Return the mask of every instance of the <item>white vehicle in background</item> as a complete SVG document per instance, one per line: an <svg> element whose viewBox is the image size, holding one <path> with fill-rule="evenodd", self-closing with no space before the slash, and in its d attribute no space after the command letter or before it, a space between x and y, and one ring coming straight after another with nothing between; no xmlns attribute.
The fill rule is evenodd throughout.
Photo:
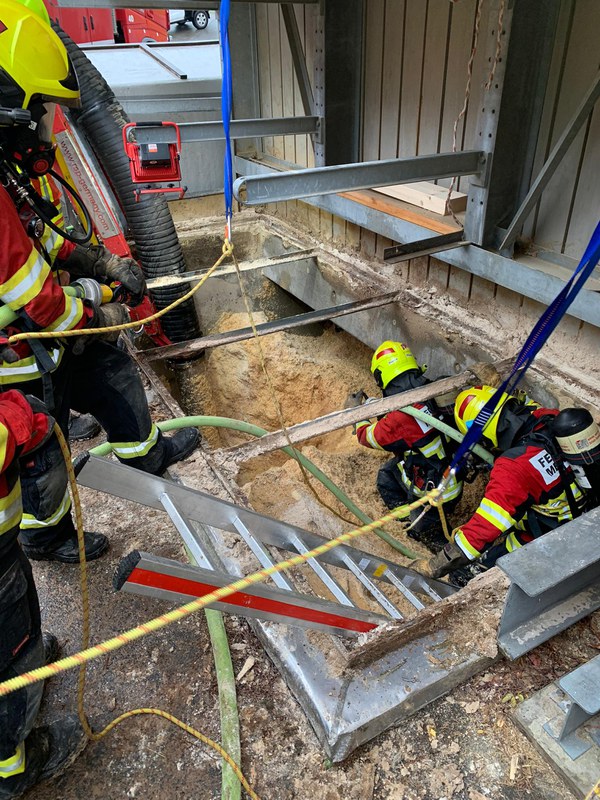
<svg viewBox="0 0 600 800"><path fill-rule="evenodd" d="M196 9L192 10L189 9L185 10L169 10L169 16L171 25L176 24L180 27L185 26L189 21L197 30L204 30L208 25L210 17L209 11L205 9Z"/></svg>

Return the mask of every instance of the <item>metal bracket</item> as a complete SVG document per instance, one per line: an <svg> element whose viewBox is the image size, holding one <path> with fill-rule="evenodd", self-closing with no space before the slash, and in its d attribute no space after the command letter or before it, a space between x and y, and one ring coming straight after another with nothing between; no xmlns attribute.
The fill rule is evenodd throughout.
<svg viewBox="0 0 600 800"><path fill-rule="evenodd" d="M499 559L498 566L507 574L511 581L498 633L498 640L501 651L510 659L514 659L533 649L600 607L600 508L596 508L580 517Z"/></svg>
<svg viewBox="0 0 600 800"><path fill-rule="evenodd" d="M409 242L384 249L384 261L388 263L398 263L407 260L470 244L470 242L464 240L464 233L461 229L457 231L450 233Z"/></svg>

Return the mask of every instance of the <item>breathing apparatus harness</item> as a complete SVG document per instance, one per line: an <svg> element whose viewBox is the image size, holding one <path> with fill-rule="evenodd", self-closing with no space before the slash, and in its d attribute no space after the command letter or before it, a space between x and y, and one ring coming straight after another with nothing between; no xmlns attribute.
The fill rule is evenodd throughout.
<svg viewBox="0 0 600 800"><path fill-rule="evenodd" d="M75 189L60 175L52 169L55 158L55 145L41 143L36 147L15 148L12 136L5 134L6 130L11 131L15 128L31 131L36 125L29 110L21 108L12 108L0 107L0 182L8 191L19 212L24 205L28 205L32 215L27 231L32 238L39 239L43 233L43 226L46 225L61 236L74 244L85 244L92 238L93 228L90 214L82 199ZM39 178L49 173L74 199L81 210L84 221L84 233L80 235L57 226L53 221L57 212L55 206L39 194L30 182L32 177Z"/></svg>

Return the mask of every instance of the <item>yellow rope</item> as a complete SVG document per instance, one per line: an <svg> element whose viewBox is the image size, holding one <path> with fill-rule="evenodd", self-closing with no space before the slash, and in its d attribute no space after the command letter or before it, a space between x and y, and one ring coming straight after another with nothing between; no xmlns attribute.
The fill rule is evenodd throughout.
<svg viewBox="0 0 600 800"><path fill-rule="evenodd" d="M318 557L332 550L339 545L351 541L381 525L407 516L411 510L436 499L438 490L433 490L426 495L409 504L397 508L380 518L368 524L352 530L322 544L304 554L300 554L251 574L228 585L214 590L210 593L148 621L110 639L55 662L0 683L0 697L24 687L56 675L114 651L153 632L160 630L172 623L180 621L195 612L258 583L263 582L271 575L307 562L309 559Z"/></svg>
<svg viewBox="0 0 600 800"><path fill-rule="evenodd" d="M88 336L99 335L129 329L137 328L162 317L192 297L225 259L233 254L233 246L227 239L223 246L222 254L215 263L189 291L166 307L143 319L112 326L76 329L61 331L35 331L18 333L8 338L8 345L13 344L21 340L36 339L56 339L81 336Z"/></svg>
<svg viewBox="0 0 600 800"><path fill-rule="evenodd" d="M81 725L87 737L92 741L98 742L117 725L127 719L144 714L151 714L162 717L188 733L214 750L228 763L251 800L261 800L252 788L239 767L222 746L171 714L158 708L137 708L120 715L99 732L93 731L85 712L85 677L87 661L82 660L77 683L77 711ZM83 515L81 509L81 502L68 444L60 427L56 423L54 428L66 466L73 503L79 552L82 605L83 609L82 644L84 650L89 649L90 633L90 606L83 526ZM192 295L227 255L231 255L233 248L228 242L224 243L222 256L196 286L186 295L159 313L162 315ZM157 315L142 322L155 319Z"/></svg>
<svg viewBox="0 0 600 800"><path fill-rule="evenodd" d="M593 797L600 797L600 780L599 780L586 797L585 800L592 800Z"/></svg>

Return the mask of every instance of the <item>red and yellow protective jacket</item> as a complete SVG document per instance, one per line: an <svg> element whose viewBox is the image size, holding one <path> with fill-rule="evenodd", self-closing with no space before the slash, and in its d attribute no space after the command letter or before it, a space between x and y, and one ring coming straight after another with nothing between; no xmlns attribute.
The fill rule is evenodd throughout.
<svg viewBox="0 0 600 800"><path fill-rule="evenodd" d="M65 259L72 252L73 245L54 232L45 231L45 248L51 264L27 235L11 198L6 190L0 186L0 302L19 314L21 319L6 331L7 335L25 330L43 330L58 331L86 327L94 312L77 298L67 296L55 280L51 267L56 258ZM38 378L41 374L28 342L15 343L14 349L20 357L19 361L9 364L0 360L0 384L9 385ZM59 342L51 340L52 344L46 346L53 364L57 367L64 351Z"/></svg>
<svg viewBox="0 0 600 800"><path fill-rule="evenodd" d="M401 411L397 410L388 413L377 422L364 421L357 423L356 432L359 443L366 447L388 451L400 457L398 465L401 481L414 496L421 496L433 486L437 486L449 461L446 450L447 444L443 436L432 426ZM453 478L442 497L444 503L459 497L462 490L462 482ZM431 415L431 411L427 404L416 403L413 407Z"/></svg>
<svg viewBox="0 0 600 800"><path fill-rule="evenodd" d="M558 415L558 409L537 408L532 415L541 422L515 446L505 451L494 463L484 497L476 511L469 521L455 531L455 542L470 559L478 557L487 545L492 543L501 535L510 531L505 543L508 553L540 535L573 518L564 483L554 458L545 446L539 434L545 428L549 418ZM564 468L573 498L579 509L583 508L585 500L583 493L575 481L574 474L566 463Z"/></svg>
<svg viewBox="0 0 600 800"><path fill-rule="evenodd" d="M45 413L34 413L24 396L15 389L0 393L0 550L5 551L6 547L11 545L18 534L22 513L21 493L17 457L28 453L37 447L48 434L49 418Z"/></svg>

